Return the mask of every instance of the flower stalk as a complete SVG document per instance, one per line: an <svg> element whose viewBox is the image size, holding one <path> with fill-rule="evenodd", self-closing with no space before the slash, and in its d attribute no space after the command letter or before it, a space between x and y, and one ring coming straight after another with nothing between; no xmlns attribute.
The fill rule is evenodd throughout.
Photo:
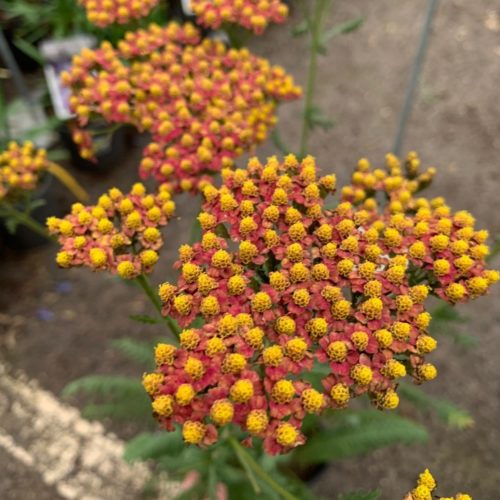
<svg viewBox="0 0 500 500"><path fill-rule="evenodd" d="M332 0L315 0L313 13L311 17L306 14L309 35L311 40L309 54L309 67L306 85L303 118L302 131L300 145L299 157L302 158L307 154L310 135L312 128L310 119L313 108L313 102L317 78L318 58L320 52L321 40L321 36L324 16Z"/></svg>
<svg viewBox="0 0 500 500"><path fill-rule="evenodd" d="M253 458L241 445L234 437L230 437L228 440L235 452L240 462L245 469L245 470L249 469L252 471L262 480L276 493L281 496L285 500L298 500L297 497L290 493L270 476Z"/></svg>
<svg viewBox="0 0 500 500"><path fill-rule="evenodd" d="M156 310L167 324L173 335L178 339L181 331L179 327L175 321L168 316L164 317L162 315L162 309L161 302L158 296L154 291L152 286L147 276L142 274L135 279L136 283L140 286Z"/></svg>

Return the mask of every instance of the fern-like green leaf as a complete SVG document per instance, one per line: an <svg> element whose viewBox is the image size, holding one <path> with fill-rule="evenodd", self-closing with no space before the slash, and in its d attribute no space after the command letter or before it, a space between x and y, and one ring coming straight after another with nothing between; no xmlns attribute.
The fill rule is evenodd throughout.
<svg viewBox="0 0 500 500"><path fill-rule="evenodd" d="M425 393L422 389L417 386L406 384L400 384L399 389L399 394L406 399L418 407L428 411L433 411L449 426L453 428L462 429L468 428L474 425L474 419L468 412L449 401L435 398L430 395Z"/></svg>
<svg viewBox="0 0 500 500"><path fill-rule="evenodd" d="M82 417L89 419L99 419L109 418L117 420L130 420L142 422L149 420L151 413L149 400L134 398L127 401L122 401L115 403L91 404L85 406L82 411Z"/></svg>
<svg viewBox="0 0 500 500"><path fill-rule="evenodd" d="M331 427L312 436L304 447L297 449L295 457L300 463L320 463L366 453L370 451L397 443L403 443L407 444L426 441L428 435L424 427L400 416L375 410L364 410L360 411L346 411L337 414Z"/></svg>
<svg viewBox="0 0 500 500"><path fill-rule="evenodd" d="M80 378L73 381L66 385L62 392L63 397L68 397L80 392L96 395L112 396L114 399L119 398L125 398L139 394L144 395L146 394L139 379L132 377L105 375L93 375Z"/></svg>
<svg viewBox="0 0 500 500"><path fill-rule="evenodd" d="M154 356L153 352L154 348L154 344L152 343L138 341L128 338L124 338L120 339L114 340L111 343L112 347L116 348L123 354L131 360L142 366L146 369L150 370L154 368Z"/></svg>
<svg viewBox="0 0 500 500"><path fill-rule="evenodd" d="M151 459L156 460L161 458L180 454L184 446L181 438L178 432L160 432L150 433L146 432L138 435L128 442L125 451L124 458L128 461L147 460Z"/></svg>

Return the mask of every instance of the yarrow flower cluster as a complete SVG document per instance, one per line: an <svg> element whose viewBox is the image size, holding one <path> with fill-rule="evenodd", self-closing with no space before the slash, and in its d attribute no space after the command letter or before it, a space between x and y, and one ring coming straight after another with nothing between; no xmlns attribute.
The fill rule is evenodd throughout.
<svg viewBox="0 0 500 500"><path fill-rule="evenodd" d="M157 371L144 377L144 386L153 399L153 411L165 428L171 430L174 423L182 424L184 438L188 443L209 444L217 440L217 427L234 422L252 437L263 438L266 451L273 454L286 451L304 442L300 424L307 413L319 413L325 408L345 408L352 398L366 393L378 408L391 409L398 407L397 382L408 374L418 383L434 379L438 370L424 359L438 344L427 332L431 317L423 305L430 292L454 303L485 294L489 286L500 278L498 273L484 268L484 232L473 230L473 218L463 212L451 214L444 204L413 199L418 182L408 187L409 197L398 211L392 202L380 208L374 197L378 188L393 197L393 188L413 182L392 166L374 171L375 181L355 203L343 201L333 210L324 209L324 197L335 189L335 175L317 176L315 161L311 156L300 162L291 154L281 163L273 156L263 165L256 158L250 159L247 170L222 170L223 185L219 190L211 185L204 187L205 204L198 218L203 231L201 242L180 247L178 265L181 275L176 285L164 283L159 291L165 314L175 318L185 330L181 333L180 348L163 343L156 348ZM322 365L329 371L318 388L307 381L307 373ZM359 174L368 175L369 167L363 159L352 179L357 187ZM442 274L435 262L448 262L448 273ZM455 263L465 255L471 260L470 266ZM193 322L202 317L206 326L194 329ZM448 245L435 243L445 237ZM414 213L403 210L414 205ZM423 244L423 252L414 253Z"/></svg>
<svg viewBox="0 0 500 500"><path fill-rule="evenodd" d="M279 0L191 0L191 7L197 18L198 23L208 28L217 29L224 23L236 23L257 34L261 34L266 28L270 22L278 23L282 23L287 19L288 13L288 6Z"/></svg>
<svg viewBox="0 0 500 500"><path fill-rule="evenodd" d="M159 0L79 0L79 3L85 8L88 20L92 23L102 28L114 23L121 24L126 24L134 20L148 15L153 8L159 3Z"/></svg>
<svg viewBox="0 0 500 500"><path fill-rule="evenodd" d="M117 188L110 189L107 194L102 195L95 206L84 206L80 203L73 204L71 213L63 219L51 217L46 221L50 232L58 236L61 249L56 258L58 265L64 268L79 266L86 266L96 271L107 270L117 274L125 279L133 279L140 275L149 273L158 260L158 250L163 246L163 239L159 228L166 225L176 208L169 191L165 186L160 186L158 193L149 195L142 183L136 183L128 194L124 194Z"/></svg>
<svg viewBox="0 0 500 500"><path fill-rule="evenodd" d="M9 197L14 197L22 191L31 191L35 189L40 179L40 175L47 170L49 163L45 149L36 149L32 142L26 142L22 145L15 142L10 142L7 149L0 153L0 201Z"/></svg>
<svg viewBox="0 0 500 500"><path fill-rule="evenodd" d="M437 487L436 480L427 468L423 473L420 474L417 483L417 485L403 500L430 500L434 499L441 500L472 500L471 496L464 493L458 493L454 496L441 497L434 494Z"/></svg>
<svg viewBox="0 0 500 500"><path fill-rule="evenodd" d="M143 131L151 132L153 140L145 149L139 172L143 178L152 175L159 181L171 183L173 188L188 191L204 186L208 179L207 175L233 165L234 158L266 139L269 130L276 122L276 106L279 101L294 99L300 95L300 90L280 66L271 66L267 60L254 56L246 49L228 49L219 41L206 39L201 42L198 30L188 23L182 27L172 22L165 29L153 24L147 29L127 34L116 49L105 42L95 51L85 50L75 58L70 72L63 75L63 82L73 90L70 102L82 128L76 132L75 141L82 146L82 156L92 157L90 135L83 129L92 116L99 115L111 123L129 123Z"/></svg>

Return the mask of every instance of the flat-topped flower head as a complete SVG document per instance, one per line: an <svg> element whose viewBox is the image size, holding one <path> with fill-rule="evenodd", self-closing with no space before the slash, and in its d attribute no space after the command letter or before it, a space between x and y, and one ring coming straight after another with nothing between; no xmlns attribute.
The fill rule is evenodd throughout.
<svg viewBox="0 0 500 500"><path fill-rule="evenodd" d="M90 138L85 128L90 118L98 116L110 123L129 124L142 131L149 131L153 141L144 149L144 156L140 164L140 175L145 178L151 176L162 182L168 182L177 191L195 191L207 185L211 175L233 165L234 159L265 140L277 120L276 109L279 102L298 98L301 92L284 69L250 53L247 49L227 49L221 41L206 39L202 41L199 31L190 24L182 26L171 23L165 27L153 25L146 29L127 34L115 49L106 41L96 50L85 50L73 59L73 64L69 72L62 74L63 82L71 88L70 104L77 117L79 128L74 131L75 141L80 144L82 156L92 157Z"/></svg>
<svg viewBox="0 0 500 500"><path fill-rule="evenodd" d="M257 34L261 34L270 23L282 23L287 19L288 13L288 8L286 4L280 0L219 0L215 2L211 0L191 0L191 7L197 18L197 23L208 28L217 29L223 24L228 23L233 23L238 24L249 30Z"/></svg>
<svg viewBox="0 0 500 500"><path fill-rule="evenodd" d="M49 163L45 149L36 149L32 142L26 142L22 144L15 142L10 142L6 150L0 153L0 202L5 199L13 202L27 191L33 191L37 186L40 180L40 176L47 170Z"/></svg>
<svg viewBox="0 0 500 500"><path fill-rule="evenodd" d="M147 16L150 12L159 2L159 0L78 0L79 4L85 8L87 17L90 23L94 24L102 28L112 24L126 24L134 20Z"/></svg>
<svg viewBox="0 0 500 500"><path fill-rule="evenodd" d="M447 496L445 497L437 494L437 483L429 469L425 469L423 473L420 474L415 488L404 497L404 500L431 500L435 499L440 500L473 500L470 495L463 493L458 493L453 496Z"/></svg>
<svg viewBox="0 0 500 500"><path fill-rule="evenodd" d="M136 182L129 194L123 194L120 190L113 188L99 198L96 205L86 206L76 202L73 206L71 213L62 219L50 216L46 221L50 233L57 235L61 248L56 257L56 262L63 268L82 266L89 267L93 270L107 270L125 279L132 279L142 274L151 272L159 257L158 252L164 243L160 228L166 225L174 213L175 204L171 199L170 191L165 186L161 186L156 194L148 194L143 184Z"/></svg>
<svg viewBox="0 0 500 500"><path fill-rule="evenodd" d="M429 214L423 213L424 201L407 202L414 208L399 212L376 203L369 202L373 189L357 201L343 200L334 209L325 209L325 199L335 188L334 176L321 177L312 156L300 161L291 154L282 160L272 156L265 162L250 158L247 169L222 169L222 187L208 186L204 189L205 202L198 218L203 231L199 242L181 247L177 264L181 272L176 284L163 283L160 290L164 314L175 318L186 331L181 336L181 348L176 351L176 360L158 367L158 372L168 378L158 393L172 396L180 384L191 383L197 392L192 401L192 411L174 410L170 419L160 419L167 429L195 418L205 426L221 427L231 415L231 424L240 426L250 439L261 438L268 453L285 452L305 441L301 433L302 420L309 413L320 413L326 408L345 408L353 398L366 394L376 407L390 411L398 406L397 384L407 376L419 384L436 378L438 369L425 358L440 346L427 330L431 319L426 309L426 298L434 293L453 303L484 295L499 274L485 269L484 260L470 252L485 242L485 233L473 230L471 216L444 210L443 201L428 202ZM328 369L319 386L312 386L305 376L317 362ZM448 243L432 249L430 239L445 230ZM428 223L427 236L415 235L419 220ZM466 255L475 263L457 268L453 261ZM447 273L435 272L435 261L448 261ZM404 185L393 170L389 187ZM421 241L425 250L412 255L408 249ZM191 370L193 356L205 370ZM361 173L370 173L367 165L361 162ZM467 245L453 245L466 239Z"/></svg>

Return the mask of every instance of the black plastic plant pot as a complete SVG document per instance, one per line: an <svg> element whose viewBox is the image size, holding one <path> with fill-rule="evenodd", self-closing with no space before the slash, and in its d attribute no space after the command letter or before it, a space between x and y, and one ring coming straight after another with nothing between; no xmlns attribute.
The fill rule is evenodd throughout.
<svg viewBox="0 0 500 500"><path fill-rule="evenodd" d="M17 26L14 24L3 31L5 36L11 52L17 63L20 69L24 73L33 73L37 71L41 68L40 62L36 60L26 53L18 48L15 42L15 31ZM0 55L0 62L4 63L4 62ZM36 45L41 40L37 40L35 44Z"/></svg>
<svg viewBox="0 0 500 500"><path fill-rule="evenodd" d="M76 167L86 171L87 172L104 173L108 172L118 164L123 161L128 151L132 141L133 131L130 127L122 126L110 133L106 126L91 123L88 128L92 134L95 152L96 162L85 159L80 156L77 144L73 141L71 132L68 126L64 125L59 130L61 141L70 154L72 164Z"/></svg>
<svg viewBox="0 0 500 500"><path fill-rule="evenodd" d="M38 188L34 193L32 201L43 200L45 203L33 209L30 213L30 217L40 224L41 226L45 227L46 219L51 216L62 216L67 212L70 202L68 195L57 180L50 174L45 174ZM21 251L27 251L50 243L49 239L41 235L24 225L18 224L14 233L10 232L6 226L5 220L0 218L0 238L5 246L11 249ZM18 203L15 207L18 211L23 211L24 207Z"/></svg>

